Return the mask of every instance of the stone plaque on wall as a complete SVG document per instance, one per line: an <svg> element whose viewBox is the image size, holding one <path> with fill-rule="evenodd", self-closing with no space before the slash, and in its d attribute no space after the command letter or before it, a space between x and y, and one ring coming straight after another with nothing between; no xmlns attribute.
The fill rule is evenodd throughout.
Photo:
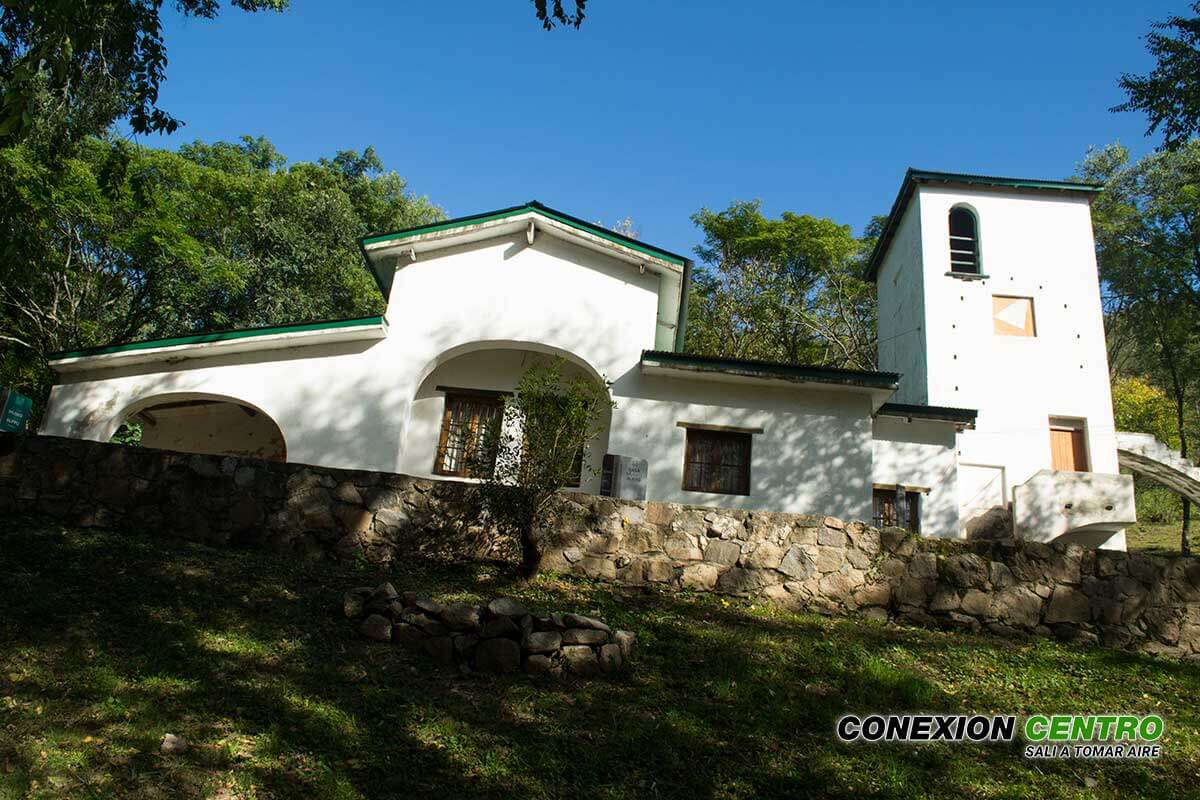
<svg viewBox="0 0 1200 800"><path fill-rule="evenodd" d="M638 500L646 500L646 481L648 470L647 460L613 454L605 454L601 479L601 495L625 499Z"/></svg>

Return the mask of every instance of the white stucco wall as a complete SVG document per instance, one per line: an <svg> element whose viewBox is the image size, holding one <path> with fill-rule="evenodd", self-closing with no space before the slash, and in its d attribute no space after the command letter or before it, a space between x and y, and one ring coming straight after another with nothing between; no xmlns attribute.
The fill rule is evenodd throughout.
<svg viewBox="0 0 1200 800"><path fill-rule="evenodd" d="M1086 419L1086 436L1091 471L1117 473L1112 406L1089 202L1082 196L952 189L919 186L927 347L927 395L929 404L979 409L977 425L959 436L959 462L1003 467L1007 499L1012 500L1012 489L1051 464L1049 428L1051 416ZM949 276L948 212L957 203L968 203L978 214L982 280L969 281ZM992 295L1033 297L1036 337L999 336L993 332Z"/></svg>
<svg viewBox="0 0 1200 800"><path fill-rule="evenodd" d="M654 347L659 278L622 261L546 236L529 246L521 234L426 254L397 270L388 310L389 336L377 342L301 346L289 350L238 354L167 365L160 363L69 375L53 390L43 433L107 441L123 419L147 403L170 398L201 396L239 400L265 412L278 424L289 444L289 460L338 467L397 471L417 463L404 457L406 429L417 388L440 363L474 350L516 348L571 355L598 375L617 377L636 366L642 350ZM428 474L432 460L417 472Z"/></svg>
<svg viewBox="0 0 1200 800"><path fill-rule="evenodd" d="M648 459L647 495L655 500L760 510L839 514L848 519L868 519L870 514L871 437L869 396L841 391L824 391L787 386L773 387L679 379L631 372L614 384L613 392L618 404L609 443L610 452ZM682 490L685 432L679 422L764 429L752 437L751 493L747 496L702 493Z"/></svg>
<svg viewBox="0 0 1200 800"><path fill-rule="evenodd" d="M615 405L607 439L589 455L597 470L604 451L648 459L650 499L768 510L827 513L847 518L869 518L872 465L870 397L852 390L820 390L788 384L752 385L642 375L640 353L655 346L660 277L601 253L542 235L530 246L520 233L421 254L415 262L400 259L387 312L389 331L383 340L204 358L174 365L154 364L70 375L54 391L44 433L106 440L123 419L150 403L198 397L232 399L262 411L277 423L287 442L289 461L431 475L444 402L437 385L510 391L531 359L562 354L579 373L609 380ZM685 432L678 421L765 429L754 437L751 494L747 497L686 492L682 488ZM596 491L599 479L591 478L582 488Z"/></svg>
<svg viewBox="0 0 1200 800"><path fill-rule="evenodd" d="M921 530L924 535L951 538L959 537L959 515L955 426L950 423L880 416L874 420L872 448L873 460L872 474L874 484L918 487L929 490L923 496L921 511Z"/></svg>
<svg viewBox="0 0 1200 800"><path fill-rule="evenodd" d="M259 354L247 353L169 364L151 364L108 370L96 374L72 373L52 390L49 409L42 427L42 433L107 441L122 421L148 405L200 398L233 400L250 406L272 418L285 436L289 460L337 467L388 470L395 469L394 416L388 411L399 402L398 390L385 374L387 341L308 346Z"/></svg>
<svg viewBox="0 0 1200 800"><path fill-rule="evenodd" d="M898 225L890 246L880 266L876 281L878 331L877 360L879 370L901 373L902 377L899 389L893 399L896 403L927 404L926 342L924 280L922 265L922 247L919 197L913 197Z"/></svg>

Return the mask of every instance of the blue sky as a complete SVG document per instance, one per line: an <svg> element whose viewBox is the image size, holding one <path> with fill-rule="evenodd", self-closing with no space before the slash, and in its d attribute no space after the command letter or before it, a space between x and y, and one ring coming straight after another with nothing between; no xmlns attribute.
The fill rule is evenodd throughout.
<svg viewBox="0 0 1200 800"><path fill-rule="evenodd" d="M527 0L462 0L458 2L327 2L296 0L285 14L248 14L228 9L215 21L167 18L166 36L170 61L160 103L188 124L172 137L143 137L150 147L263 134L294 162L373 145L384 162L454 217L534 199L606 225L630 215L646 241L688 254L700 239L689 215L703 206L720 209L734 199L759 198L772 216L784 210L829 217L860 230L873 214L886 214L906 166L1048 179L1068 176L1089 146L1120 140L1138 156L1153 148L1141 116L1107 111L1123 98L1115 82L1123 71L1145 72L1152 65L1141 38L1152 22L1186 9L1186 2L931 3L661 2L650 0L591 0L583 29L542 31Z"/></svg>

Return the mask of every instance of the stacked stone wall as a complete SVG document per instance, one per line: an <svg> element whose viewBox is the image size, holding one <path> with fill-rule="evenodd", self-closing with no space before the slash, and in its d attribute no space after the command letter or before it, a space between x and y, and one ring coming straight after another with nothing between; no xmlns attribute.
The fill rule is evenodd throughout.
<svg viewBox="0 0 1200 800"><path fill-rule="evenodd" d="M825 516L751 512L568 494L548 534L554 539L543 567L622 584L759 598L797 609L1010 635L1046 635L1177 657L1200 658L1200 559L1088 550L1078 546L1007 541L963 542L919 538L895 528L878 529ZM265 547L302 557L360 557L383 563L408 552L448 558L513 558L513 548L478 521L466 484L229 457L182 454L59 438L0 434L0 514L41 513L73 525L114 527L223 545Z"/></svg>

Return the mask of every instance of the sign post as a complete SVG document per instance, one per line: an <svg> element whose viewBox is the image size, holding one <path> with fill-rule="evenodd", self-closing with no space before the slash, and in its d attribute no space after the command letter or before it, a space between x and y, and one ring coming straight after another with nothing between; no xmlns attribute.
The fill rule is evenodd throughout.
<svg viewBox="0 0 1200 800"><path fill-rule="evenodd" d="M2 387L0 391L0 432L24 432L26 427L32 405L32 399L6 387Z"/></svg>

